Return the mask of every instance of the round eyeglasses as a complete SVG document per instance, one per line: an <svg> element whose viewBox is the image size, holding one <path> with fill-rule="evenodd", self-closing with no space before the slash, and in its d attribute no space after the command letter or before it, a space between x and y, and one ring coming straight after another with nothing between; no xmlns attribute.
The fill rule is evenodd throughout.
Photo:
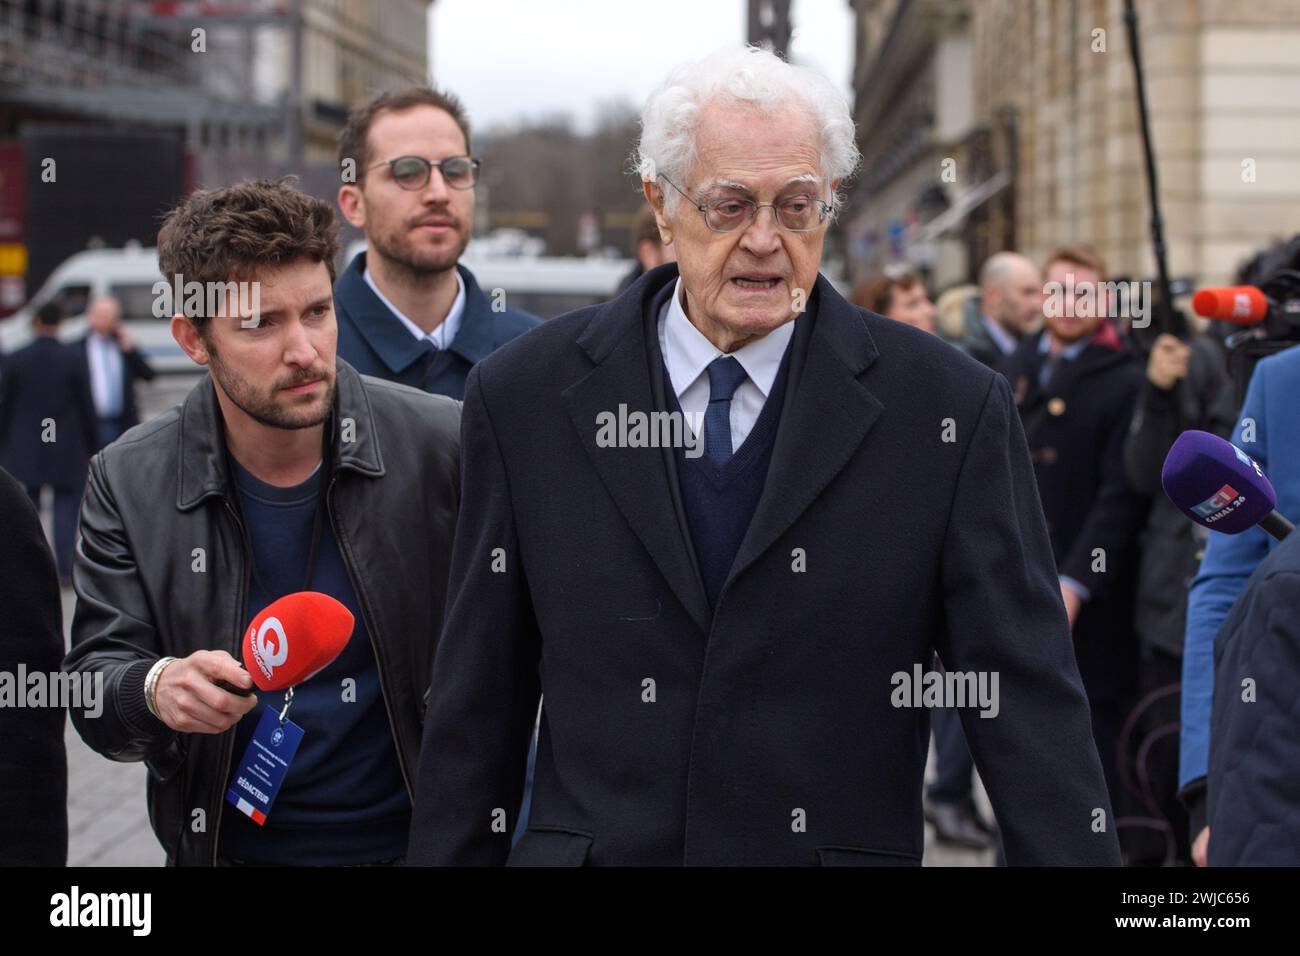
<svg viewBox="0 0 1300 956"><path fill-rule="evenodd" d="M758 203L750 199L731 197L718 198L704 203L698 203L677 186L661 174L661 178L671 186L701 212L707 227L712 231L722 233L729 232L746 225L756 217L759 209L766 206L772 208L777 222L784 229L791 232L810 232L820 227L829 215L831 208L830 204L820 199L802 194L785 197L774 203Z"/></svg>
<svg viewBox="0 0 1300 956"><path fill-rule="evenodd" d="M474 188L476 184L480 167L480 160L467 156L451 156L435 162L418 156L404 156L378 163L371 167L388 166L393 178L401 188L414 191L424 188L429 181L432 169L436 167L450 187L463 190Z"/></svg>

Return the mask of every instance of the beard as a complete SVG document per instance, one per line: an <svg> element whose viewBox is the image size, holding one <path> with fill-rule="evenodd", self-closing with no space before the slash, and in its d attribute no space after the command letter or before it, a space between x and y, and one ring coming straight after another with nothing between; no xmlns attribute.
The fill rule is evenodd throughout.
<svg viewBox="0 0 1300 956"><path fill-rule="evenodd" d="M296 430L315 427L324 423L333 407L336 388L335 372L324 366L289 374L277 381L267 390L258 389L252 382L224 364L214 347L208 345L209 363L212 374L228 398L249 417L265 426L287 430ZM296 403L291 397L288 401L277 400L280 389L323 378L325 385L324 394L305 405L300 397Z"/></svg>
<svg viewBox="0 0 1300 956"><path fill-rule="evenodd" d="M1026 322L1023 318L1023 314L1007 303L1002 309L999 315L989 317L1006 332L1018 340L1031 332L1038 323L1035 319L1031 318Z"/></svg>
<svg viewBox="0 0 1300 956"><path fill-rule="evenodd" d="M1066 325L1058 322L1051 323L1050 330L1057 340L1067 345L1071 345L1083 339L1090 337L1101 329L1102 319L1091 319L1073 326Z"/></svg>
<svg viewBox="0 0 1300 956"><path fill-rule="evenodd" d="M433 249L417 246L411 236L411 231L420 220L403 223L401 229L387 232L377 231L367 237L370 248L385 260L417 277L446 271L454 267L462 255L470 239L469 230L458 218L443 214L452 220L455 240L450 247Z"/></svg>

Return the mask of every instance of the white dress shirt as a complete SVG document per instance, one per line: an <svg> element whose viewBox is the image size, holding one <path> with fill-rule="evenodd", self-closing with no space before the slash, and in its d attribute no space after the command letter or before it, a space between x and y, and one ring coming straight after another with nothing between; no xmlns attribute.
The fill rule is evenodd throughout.
<svg viewBox="0 0 1300 956"><path fill-rule="evenodd" d="M101 418L115 418L123 413L123 358L116 341L92 332L86 339L87 354L93 400L97 414Z"/></svg>
<svg viewBox="0 0 1300 956"><path fill-rule="evenodd" d="M683 288L679 277L670 301L661 311L658 323L660 349L675 393L687 422L702 421L709 402L710 384L706 369L711 362L724 355L689 320L682 305ZM730 416L733 450L739 450L759 416L770 393L787 346L794 331L797 316L763 337L748 343L730 354L742 365L747 377L736 389L730 405Z"/></svg>
<svg viewBox="0 0 1300 956"><path fill-rule="evenodd" d="M426 333L388 300L375 284L367 266L363 273L363 278L382 303L397 317L416 339L428 339L438 350L445 350L454 340L460 326L466 301L466 292L464 283L457 269L455 273L458 289L457 294L444 320L430 332Z"/></svg>

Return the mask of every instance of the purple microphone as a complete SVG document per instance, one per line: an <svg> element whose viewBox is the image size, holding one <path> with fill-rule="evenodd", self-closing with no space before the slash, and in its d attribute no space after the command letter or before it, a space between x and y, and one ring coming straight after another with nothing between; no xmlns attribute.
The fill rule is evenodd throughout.
<svg viewBox="0 0 1300 956"><path fill-rule="evenodd" d="M1162 483L1167 496L1187 517L1209 529L1229 534L1236 534L1256 525L1278 540L1284 539L1295 527L1291 522L1275 510L1276 493L1260 466L1242 450L1213 434L1189 429L1179 435L1167 455L1162 472Z"/></svg>

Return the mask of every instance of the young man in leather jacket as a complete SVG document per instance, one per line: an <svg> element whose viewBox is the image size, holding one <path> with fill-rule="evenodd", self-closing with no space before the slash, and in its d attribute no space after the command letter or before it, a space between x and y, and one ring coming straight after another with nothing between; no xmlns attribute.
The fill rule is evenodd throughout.
<svg viewBox="0 0 1300 956"><path fill-rule="evenodd" d="M81 515L81 540L73 567L77 602L65 671L103 673L106 700L96 720L74 713L74 724L91 748L112 759L147 763L150 821L172 865L255 864L324 865L398 863L404 857L430 669L445 602L448 567L459 499L459 402L361 375L336 356L337 329L332 293L337 227L331 207L282 183L249 182L193 194L168 215L158 239L165 281L186 293L172 302L172 335L192 359L210 371L180 406L130 431L93 458ZM260 720L275 719L284 704L282 693L249 694L251 678L238 662L242 637L254 616L282 595L303 590L327 593L352 611L355 627L338 659L296 687L288 720L303 729L301 744L263 821L227 797ZM190 291L216 288L222 295L191 296Z"/></svg>

